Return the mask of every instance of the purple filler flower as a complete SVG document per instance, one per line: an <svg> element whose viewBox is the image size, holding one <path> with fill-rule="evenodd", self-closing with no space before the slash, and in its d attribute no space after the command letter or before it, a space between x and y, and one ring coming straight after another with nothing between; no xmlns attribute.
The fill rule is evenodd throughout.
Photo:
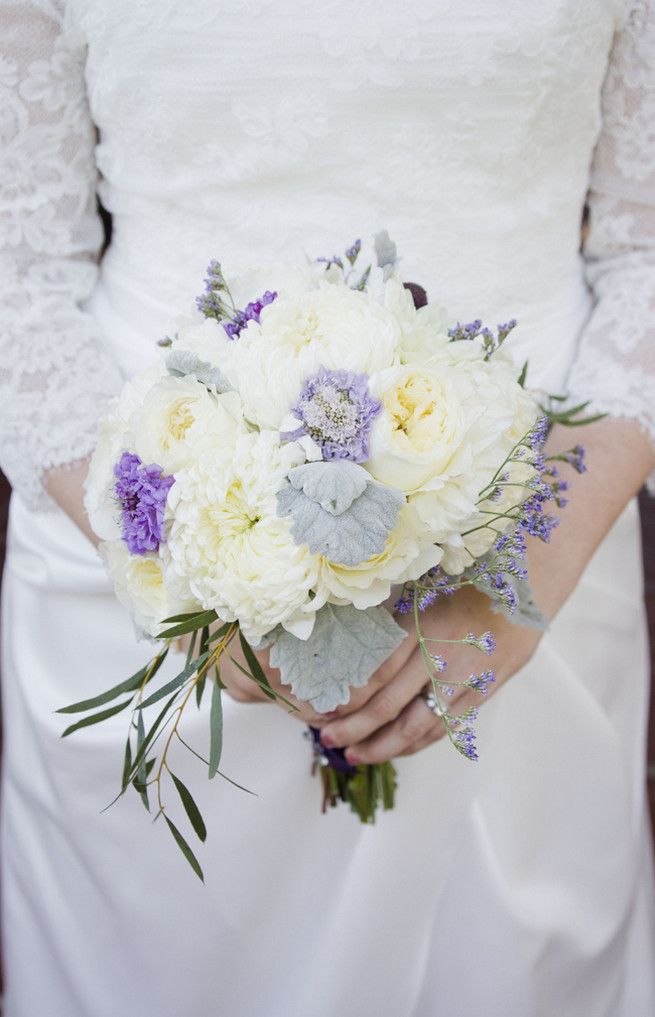
<svg viewBox="0 0 655 1017"><path fill-rule="evenodd" d="M144 466L138 455L124 451L118 464L114 467L116 499L121 507L122 538L126 543L130 553L144 555L149 551L156 551L164 538L163 528L165 507L168 491L174 482L174 476L162 476L162 468L156 464Z"/></svg>
<svg viewBox="0 0 655 1017"><path fill-rule="evenodd" d="M242 330L251 321L260 322L260 314L264 307L272 303L277 297L277 292L266 291L261 298L248 304L244 311L236 310L234 314L234 320L224 325L225 330L230 339L238 339Z"/></svg>
<svg viewBox="0 0 655 1017"><path fill-rule="evenodd" d="M296 431L283 433L281 438L294 441L303 435L309 435L321 449L323 460L348 459L357 463L365 462L369 456L369 434L373 419L382 409L382 402L371 397L368 390L368 378L366 374L357 374L344 370L331 370L321 367L316 375L306 379L298 405L291 408L291 412L302 424Z"/></svg>

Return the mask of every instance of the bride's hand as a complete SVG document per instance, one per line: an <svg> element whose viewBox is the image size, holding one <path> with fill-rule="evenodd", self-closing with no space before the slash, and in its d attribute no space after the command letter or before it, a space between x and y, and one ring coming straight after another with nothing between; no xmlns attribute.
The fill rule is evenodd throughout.
<svg viewBox="0 0 655 1017"><path fill-rule="evenodd" d="M580 436L584 442L588 472L582 477L572 475L570 479L569 502L548 546L535 539L529 540L528 565L534 599L548 619L552 619L571 593L598 544L655 466L655 451L637 423L607 417L585 427ZM405 617L401 623L408 627L408 637L394 655L377 671L369 684L376 690L361 709L326 723L321 736L327 747L346 747L351 762L372 763L415 752L446 734L442 721L435 717L420 694L427 678L412 620ZM451 598L443 597L422 616L421 627L426 638L461 638L469 632L479 635L488 630L493 631L498 646L489 662L472 646L446 645L443 654L448 662L447 677L454 682L465 680L472 674L493 667L497 678L490 688L492 693L528 661L538 643L541 633L527 627L514 625L500 615L490 612L488 598L471 588L462 589ZM561 453L572 445L571 430L559 425L553 428L546 447L549 454ZM455 691L456 708L449 708L449 713L460 713L471 705L479 705L484 699L469 689Z"/></svg>
<svg viewBox="0 0 655 1017"><path fill-rule="evenodd" d="M348 747L347 758L351 763L380 763L398 756L412 754L445 736L446 728L425 701L425 690L430 686L412 615L404 615L397 619L409 633L403 644L404 660L389 658L372 679L379 687L363 706L347 715L342 715L323 726L322 740L326 747ZM478 691L456 685L472 676L493 668L497 679L489 686L489 695L528 661L538 643L541 633L531 628L513 625L503 617L490 611L490 600L474 588L464 587L453 596L442 598L421 615L421 632L425 639L456 640L470 632L480 635L491 630L498 643L491 660L475 646L456 643L428 643L429 651L444 657L448 664L443 678L453 685L454 695L450 697L442 696L442 702L451 715L460 714L472 706L480 706L484 699Z"/></svg>

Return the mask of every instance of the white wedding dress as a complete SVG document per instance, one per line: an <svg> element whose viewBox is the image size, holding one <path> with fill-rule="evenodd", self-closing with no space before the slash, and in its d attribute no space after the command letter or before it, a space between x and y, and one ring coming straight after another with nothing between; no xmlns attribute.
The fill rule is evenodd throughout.
<svg viewBox="0 0 655 1017"><path fill-rule="evenodd" d="M137 669L151 654L114 598L94 550L40 490L43 470L85 457L93 446L97 415L125 376L151 360L155 342L201 290L205 266L215 257L232 271L279 258L330 255L385 227L399 246L404 277L420 283L459 320L520 321L511 341L518 361L530 357L529 382L638 420L655 435L655 140L655 7L644 0L193 0L1 0L0 68L2 152L0 183L3 467L14 484L3 615L4 714L3 873L6 1017L361 1017L651 1017L655 1013L653 903L643 789L648 677L636 511L631 505L596 555L532 662L485 705L479 720L480 762L470 764L444 742L398 762L398 807L365 828L345 808L323 815L302 726L274 707L226 702L224 771L254 796L220 779L208 783L202 763L183 754L179 774L196 793L210 833L199 853L207 885L194 877L162 823L152 823L135 794L101 813L118 791L126 726L124 715L61 741L65 720L54 710L111 686ZM113 238L97 270L101 231L94 209L97 166L101 200L113 216ZM591 226L584 259L579 252L580 214L589 186ZM207 719L200 713L186 736L203 753Z"/></svg>

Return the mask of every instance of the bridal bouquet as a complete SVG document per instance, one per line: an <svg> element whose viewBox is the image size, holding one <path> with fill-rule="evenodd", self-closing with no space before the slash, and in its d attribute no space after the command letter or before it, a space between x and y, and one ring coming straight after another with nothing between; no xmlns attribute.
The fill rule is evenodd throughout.
<svg viewBox="0 0 655 1017"><path fill-rule="evenodd" d="M185 704L202 696L210 676L209 776L219 772L222 739L221 664L234 638L239 639L252 680L277 699L252 649L270 647L270 660L294 695L324 713L348 702L350 689L362 686L405 636L385 605L395 589L398 610L413 610L435 706L456 749L475 759L472 710L460 716L449 713L442 658L430 651L420 633L420 611L437 596L468 582L483 588L508 611L518 610L539 625L520 564L525 531L546 538L552 521L542 510L547 499L561 500L562 483L540 452L547 426L519 371L502 346L514 322L495 330L452 322L440 307L427 303L421 288L401 281L393 245L384 233L376 239L376 263L361 272L359 242L339 257L295 267L275 266L259 290L246 278L229 285L220 266L213 261L195 313L178 321L174 337L163 340L160 362L128 383L105 417L87 483L87 509L117 594L144 632L163 641L163 650L144 669L105 694L67 708L67 712L96 710L65 733L134 706L125 755L123 791L132 783L147 802L149 786L156 785L159 809L196 872L200 868L186 840L166 815L160 794L167 750ZM347 800L364 821L372 820L378 799L388 808L394 800L393 766L349 767L341 753L327 753L313 734L327 801ZM177 677L149 691L173 640L191 635L186 662ZM172 776L194 830L204 840L205 828L188 788ZM465 683L484 692L494 673L486 670ZM489 652L494 640L486 633L462 637ZM155 722L146 730L144 708L163 702ZM152 749L168 733L159 763Z"/></svg>

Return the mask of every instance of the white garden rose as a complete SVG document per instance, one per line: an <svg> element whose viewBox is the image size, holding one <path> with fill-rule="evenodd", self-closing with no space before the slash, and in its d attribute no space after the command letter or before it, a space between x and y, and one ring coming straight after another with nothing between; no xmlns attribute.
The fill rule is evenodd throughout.
<svg viewBox="0 0 655 1017"><path fill-rule="evenodd" d="M327 595L309 596L317 585L319 560L303 545L296 545L290 534L288 521L277 516L276 493L284 486L289 469L303 461L303 451L294 443L280 446L277 433L265 431L258 433L225 433L220 441L200 453L196 462L178 473L168 503L172 519L166 542L161 551L170 580L188 587L205 609L215 609L224 621L239 620L244 636L254 644L279 624L295 634L308 637L316 611L325 601Z"/></svg>
<svg viewBox="0 0 655 1017"><path fill-rule="evenodd" d="M191 376L182 378L166 376L153 386L146 395L141 406L132 416L130 424L135 436L134 449L145 464L157 463L167 475L175 472L194 461L199 444L204 444L216 435L219 441L225 431L238 432L247 430L238 393L231 391L218 396Z"/></svg>
<svg viewBox="0 0 655 1017"><path fill-rule="evenodd" d="M159 554L131 555L122 541L101 543L99 550L114 586L117 599L132 613L137 626L150 635L157 636L164 628L162 620L171 616L199 610L198 602L189 597L180 596L178 591L174 591L166 584Z"/></svg>
<svg viewBox="0 0 655 1017"><path fill-rule="evenodd" d="M369 386L372 394L381 399L383 410L374 420L370 434L370 456L365 466L375 479L409 493L419 490L431 480L461 472L468 464L467 437L474 419L483 412L483 407L462 398L469 393L462 391L461 377L447 367L413 363L400 365L372 377Z"/></svg>
<svg viewBox="0 0 655 1017"><path fill-rule="evenodd" d="M277 429L292 407L298 403L305 380L315 375L321 367L367 375L398 363L400 334L399 327L392 314L366 294L350 289L347 285L322 283L318 289L286 297L280 296L262 310L259 323L252 320L242 331L238 340L227 345L225 363L221 366L228 378L233 379L243 398L245 416L259 427Z"/></svg>
<svg viewBox="0 0 655 1017"><path fill-rule="evenodd" d="M443 552L432 540L420 523L410 505L406 504L400 509L396 529L390 534L385 547L381 553L354 566L347 566L332 562L321 556L321 578L330 595L329 601L339 604L352 604L361 611L381 603L388 598L392 585L401 584L424 573L439 563Z"/></svg>

